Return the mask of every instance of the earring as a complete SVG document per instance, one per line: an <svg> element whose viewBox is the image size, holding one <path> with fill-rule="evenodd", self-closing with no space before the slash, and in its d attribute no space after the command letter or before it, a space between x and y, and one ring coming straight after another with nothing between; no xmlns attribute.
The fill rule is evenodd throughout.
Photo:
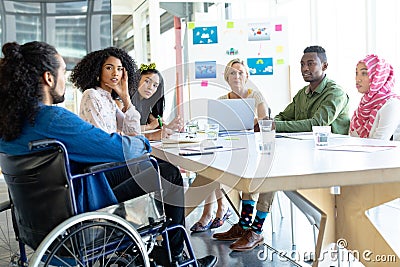
<svg viewBox="0 0 400 267"><path fill-rule="evenodd" d="M96 80L99 81L99 76L97 76Z"/></svg>

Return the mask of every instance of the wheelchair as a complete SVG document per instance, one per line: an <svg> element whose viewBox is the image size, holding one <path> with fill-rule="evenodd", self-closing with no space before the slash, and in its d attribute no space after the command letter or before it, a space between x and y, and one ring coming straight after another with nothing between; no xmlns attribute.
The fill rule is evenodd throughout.
<svg viewBox="0 0 400 267"><path fill-rule="evenodd" d="M4 265L4 255L0 261L0 266L97 266L101 267L126 266L161 266L151 255L156 254L164 259L162 266L173 266L168 234L171 231L183 231L186 258L178 266L198 266L187 232L182 225L171 225L164 213L162 198L162 191L157 161L149 155L121 163L106 163L90 167L80 174L71 174L71 169L66 148L62 143L56 140L38 140L29 144L32 154L16 156L0 153L0 165L7 185L9 200L0 203L0 214L6 215L5 229L0 229L0 250L8 249L8 264ZM148 173L158 182L159 191L149 192L139 197L89 212L79 212L76 187L78 182L114 169L132 166L139 169L143 167L154 170ZM161 239L164 240L164 247L159 244ZM11 235L15 234L15 241ZM148 168L149 164L154 167Z"/></svg>

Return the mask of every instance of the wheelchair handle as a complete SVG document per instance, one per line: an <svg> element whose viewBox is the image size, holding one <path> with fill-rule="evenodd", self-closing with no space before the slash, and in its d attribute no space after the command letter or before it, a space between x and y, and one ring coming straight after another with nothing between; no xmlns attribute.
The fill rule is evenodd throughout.
<svg viewBox="0 0 400 267"><path fill-rule="evenodd" d="M37 140L29 142L28 146L30 150L35 150L50 147L60 146L64 148L65 150L65 148L64 144L59 141L55 139L40 139L42 140Z"/></svg>

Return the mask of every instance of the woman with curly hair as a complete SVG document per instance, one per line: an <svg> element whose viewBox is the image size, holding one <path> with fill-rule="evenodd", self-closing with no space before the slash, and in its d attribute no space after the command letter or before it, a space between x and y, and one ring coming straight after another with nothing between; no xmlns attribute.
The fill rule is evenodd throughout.
<svg viewBox="0 0 400 267"><path fill-rule="evenodd" d="M138 86L138 69L133 59L124 50L114 47L110 47L101 50L92 52L88 54L74 67L70 78L73 84L79 88L83 93L81 102L80 117L95 126L110 134L120 131L122 134L140 136L141 131L140 119L140 115L131 101L129 91ZM178 168L170 163L157 159L159 166L163 191L164 208L167 216L176 224L184 224L184 199L183 182L182 177ZM181 232L177 231L170 234L170 238L176 246L175 251L181 252L183 247L183 237ZM117 97L121 99L123 106L121 111L115 101ZM130 176L130 171L127 169L123 169L120 176ZM162 128L158 133L164 133L168 134L172 130Z"/></svg>
<svg viewBox="0 0 400 267"><path fill-rule="evenodd" d="M80 117L97 127L109 133L116 132L122 132L128 135L135 135L140 134L140 114L131 103L129 91L138 86L137 66L128 53L121 49L113 47L110 47L105 49L92 52L88 54L76 65L72 71L70 79L74 85L83 92L80 108ZM122 110L118 107L116 101L122 101L123 105Z"/></svg>
<svg viewBox="0 0 400 267"><path fill-rule="evenodd" d="M141 123L143 131L153 130L161 126L163 126L172 130L178 130L183 127L183 122L180 116L175 117L168 125L162 120L165 106L164 87L164 80L160 72L156 68L156 63L150 63L149 65L141 64L140 69L140 78L137 90L133 91L132 102L141 115Z"/></svg>

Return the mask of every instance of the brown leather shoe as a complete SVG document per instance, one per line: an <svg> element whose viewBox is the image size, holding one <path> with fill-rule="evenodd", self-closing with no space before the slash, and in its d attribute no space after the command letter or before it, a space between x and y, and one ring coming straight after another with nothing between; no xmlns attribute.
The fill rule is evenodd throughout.
<svg viewBox="0 0 400 267"><path fill-rule="evenodd" d="M230 245L230 249L234 250L235 251L246 251L251 250L260 244L262 244L264 240L264 238L262 234L258 234L253 231L249 228L242 237Z"/></svg>
<svg viewBox="0 0 400 267"><path fill-rule="evenodd" d="M235 224L226 232L219 233L215 233L213 236L213 238L224 241L231 241L236 240L240 238L245 234L245 230L237 224Z"/></svg>

